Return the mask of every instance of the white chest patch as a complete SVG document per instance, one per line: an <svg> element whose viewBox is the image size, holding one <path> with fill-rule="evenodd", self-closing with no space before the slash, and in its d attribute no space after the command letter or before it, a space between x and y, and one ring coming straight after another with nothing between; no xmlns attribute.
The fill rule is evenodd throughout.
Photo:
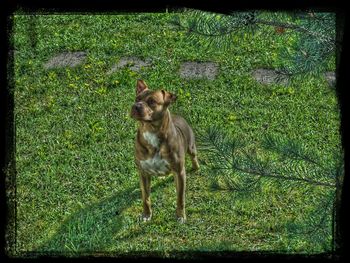
<svg viewBox="0 0 350 263"><path fill-rule="evenodd" d="M145 160L141 160L140 163L141 166L144 171L149 174L160 175L164 175L168 173L170 169L169 166L169 164L167 160L161 158L159 152L158 152L153 156L155 157Z"/></svg>
<svg viewBox="0 0 350 263"><path fill-rule="evenodd" d="M143 135L144 139L151 145L156 148L159 148L159 139L156 134L149 132L144 132Z"/></svg>

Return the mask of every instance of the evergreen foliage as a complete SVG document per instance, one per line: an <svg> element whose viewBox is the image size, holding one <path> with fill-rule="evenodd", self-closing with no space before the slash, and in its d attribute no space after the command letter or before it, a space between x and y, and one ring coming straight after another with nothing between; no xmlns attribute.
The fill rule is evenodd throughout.
<svg viewBox="0 0 350 263"><path fill-rule="evenodd" d="M199 147L205 154L206 161L215 176L213 186L217 190L227 190L237 192L235 193L259 192L262 184L267 185L277 183L278 187L287 191L294 188L301 187L307 192L313 194L312 199L314 210L305 212L304 220L300 222L292 222L286 226L291 235L306 235L313 239L327 243L329 236L327 230L332 227L335 201L335 193L339 180L343 175L343 166L342 157L339 153L335 153L333 164L324 161L314 152L308 149L307 146L290 139L274 136L267 136L261 141L262 151L273 152L277 154L277 158L258 156L257 151L259 149L247 151L242 142L235 138L230 138L217 127L209 127L205 132L199 136ZM309 191L317 187L319 191Z"/></svg>
<svg viewBox="0 0 350 263"><path fill-rule="evenodd" d="M306 74L320 74L326 70L328 61L335 57L336 41L335 13L307 12L298 12L288 13L284 12L270 13L261 11L239 12L235 12L227 15L205 12L197 10L186 10L186 19L178 16L171 22L180 29L187 31L189 39L196 43L201 43L207 48L214 46L218 48L228 49L235 44L237 37L253 35L259 31L261 36L267 36L274 34L278 37L283 34L290 34L295 40L291 43L286 44L280 51L278 63L275 67L276 71L287 77L293 77L302 76Z"/></svg>

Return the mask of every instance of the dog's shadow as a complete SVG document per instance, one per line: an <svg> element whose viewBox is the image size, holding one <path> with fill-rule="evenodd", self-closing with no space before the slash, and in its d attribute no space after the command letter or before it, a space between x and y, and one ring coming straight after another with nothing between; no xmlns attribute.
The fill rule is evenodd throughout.
<svg viewBox="0 0 350 263"><path fill-rule="evenodd" d="M116 242L115 236L118 236L125 225L138 223L137 217L132 219L124 217L123 211L130 207L137 199L141 199L141 194L139 188L139 184L135 184L134 186L121 191L114 195L101 201L80 209L63 222L61 226L55 234L43 245L36 250L41 255L56 255L60 256L88 254L105 253L111 245ZM164 186L174 181L171 175L151 187L154 192L159 188L163 188ZM140 202L140 213L142 209L141 202ZM142 233L133 233L134 236Z"/></svg>

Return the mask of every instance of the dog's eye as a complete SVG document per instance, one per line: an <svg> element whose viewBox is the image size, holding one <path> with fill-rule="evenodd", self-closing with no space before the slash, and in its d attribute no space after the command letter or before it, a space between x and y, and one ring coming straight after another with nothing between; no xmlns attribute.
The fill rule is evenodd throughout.
<svg viewBox="0 0 350 263"><path fill-rule="evenodd" d="M156 101L155 100L151 98L152 99L150 99L146 102L150 105L152 105L156 104Z"/></svg>

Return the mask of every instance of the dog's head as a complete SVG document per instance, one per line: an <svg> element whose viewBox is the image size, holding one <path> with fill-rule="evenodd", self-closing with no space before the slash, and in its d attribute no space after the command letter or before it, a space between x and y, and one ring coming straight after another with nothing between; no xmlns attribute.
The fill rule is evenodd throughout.
<svg viewBox="0 0 350 263"><path fill-rule="evenodd" d="M145 82L142 80L138 80L136 86L136 98L134 103L131 109L131 116L135 119L140 121L149 122L158 121L162 119L169 105L176 100L176 95L173 94L164 90L157 90L153 91L149 89Z"/></svg>

